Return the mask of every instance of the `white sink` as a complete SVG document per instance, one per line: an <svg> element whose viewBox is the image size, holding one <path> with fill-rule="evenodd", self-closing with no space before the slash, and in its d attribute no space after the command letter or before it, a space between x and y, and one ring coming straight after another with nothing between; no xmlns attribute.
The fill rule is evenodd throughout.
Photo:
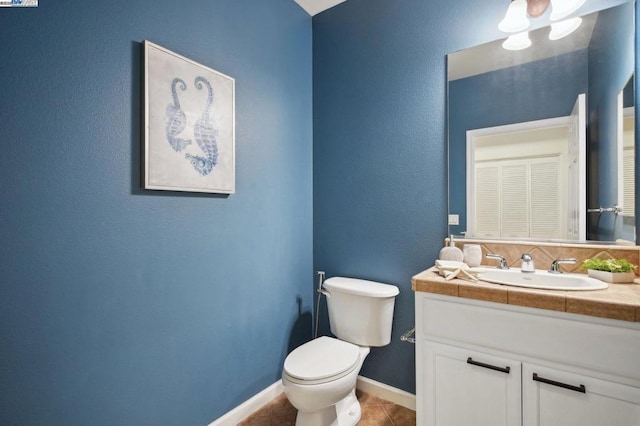
<svg viewBox="0 0 640 426"><path fill-rule="evenodd" d="M479 280L505 285L532 288L558 290L595 290L608 288L608 284L602 281L591 278L586 275L580 274L563 273L555 274L540 270L535 270L535 272L524 273L519 269L513 267L508 269L485 269L477 276Z"/></svg>

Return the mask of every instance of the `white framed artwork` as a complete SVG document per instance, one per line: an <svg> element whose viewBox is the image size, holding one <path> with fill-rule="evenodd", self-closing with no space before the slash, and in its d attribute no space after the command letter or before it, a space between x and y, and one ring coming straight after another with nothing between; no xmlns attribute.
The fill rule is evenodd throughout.
<svg viewBox="0 0 640 426"><path fill-rule="evenodd" d="M184 57L156 44L144 40L144 149L143 170L144 189L231 194L235 192L235 79Z"/></svg>

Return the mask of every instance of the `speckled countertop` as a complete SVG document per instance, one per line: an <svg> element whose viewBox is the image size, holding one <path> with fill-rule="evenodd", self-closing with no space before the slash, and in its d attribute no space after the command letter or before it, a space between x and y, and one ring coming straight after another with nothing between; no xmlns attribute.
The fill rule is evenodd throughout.
<svg viewBox="0 0 640 426"><path fill-rule="evenodd" d="M532 289L500 285L481 281L473 282L467 280L457 279L447 281L438 274L437 270L433 267L416 275L412 279L412 287L414 291L425 292L485 301L572 313L627 321L640 322L640 285L637 278L635 284L609 284L609 288L603 290L583 291L565 291Z"/></svg>

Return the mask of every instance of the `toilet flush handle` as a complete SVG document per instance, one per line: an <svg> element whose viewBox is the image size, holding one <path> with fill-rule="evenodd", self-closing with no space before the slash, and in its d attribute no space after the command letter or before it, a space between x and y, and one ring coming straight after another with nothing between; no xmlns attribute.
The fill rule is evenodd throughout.
<svg viewBox="0 0 640 426"><path fill-rule="evenodd" d="M316 291L321 294L325 295L327 298L331 297L330 293L323 288L323 284L325 279L325 272L323 271L317 271L318 277L318 287Z"/></svg>
<svg viewBox="0 0 640 426"><path fill-rule="evenodd" d="M322 294L328 298L332 297L331 296L331 295L327 290L323 289L318 289L317 292Z"/></svg>

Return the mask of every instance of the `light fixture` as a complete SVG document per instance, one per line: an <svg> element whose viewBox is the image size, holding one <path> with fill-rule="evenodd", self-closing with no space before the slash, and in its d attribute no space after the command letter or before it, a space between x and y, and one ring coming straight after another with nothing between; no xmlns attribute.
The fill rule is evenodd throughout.
<svg viewBox="0 0 640 426"><path fill-rule="evenodd" d="M580 8L584 4L586 0L551 0L552 10L550 17L550 21L555 21L560 20L568 16Z"/></svg>
<svg viewBox="0 0 640 426"><path fill-rule="evenodd" d="M523 32L515 34L510 36L503 42L502 47L507 50L513 50L511 51L522 50L528 48L532 44L530 38L529 40L528 32Z"/></svg>
<svg viewBox="0 0 640 426"><path fill-rule="evenodd" d="M510 4L503 20L498 25L498 30L505 32L510 33L523 31L529 27L529 21L527 18L527 4L526 0L513 0Z"/></svg>
<svg viewBox="0 0 640 426"><path fill-rule="evenodd" d="M567 36L579 28L583 20L579 17L578 17L554 23L551 24L551 30L549 36L549 40L558 40Z"/></svg>

